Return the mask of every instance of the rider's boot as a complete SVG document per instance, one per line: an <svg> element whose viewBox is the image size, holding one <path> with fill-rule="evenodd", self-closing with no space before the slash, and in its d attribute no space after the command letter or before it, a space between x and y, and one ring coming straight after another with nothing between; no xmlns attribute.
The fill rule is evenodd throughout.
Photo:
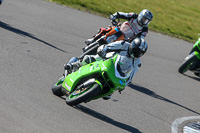
<svg viewBox="0 0 200 133"><path fill-rule="evenodd" d="M100 33L100 35L93 37L95 38L87 39L85 42L87 46L95 42L95 41L100 42L100 40L104 39L105 38L105 34L103 37Z"/></svg>
<svg viewBox="0 0 200 133"><path fill-rule="evenodd" d="M95 38L93 38L85 40L85 44L88 46L89 45L95 41Z"/></svg>
<svg viewBox="0 0 200 133"><path fill-rule="evenodd" d="M101 38L104 33L104 31L103 33L101 27L96 34L96 35L93 36L93 38L85 40L85 44L88 45L92 44L93 43L99 39L100 38Z"/></svg>
<svg viewBox="0 0 200 133"><path fill-rule="evenodd" d="M95 42L93 42L89 45L85 47L82 49L84 51L82 52L86 52L89 48L90 49L95 46L97 45L100 46L103 44L107 44L108 43L104 40L105 38L105 36L102 36L102 37L96 40L95 38L94 41Z"/></svg>

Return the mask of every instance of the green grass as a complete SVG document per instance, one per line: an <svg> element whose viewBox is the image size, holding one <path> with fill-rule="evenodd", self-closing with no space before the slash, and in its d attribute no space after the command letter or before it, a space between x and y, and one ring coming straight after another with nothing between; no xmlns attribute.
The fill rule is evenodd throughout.
<svg viewBox="0 0 200 133"><path fill-rule="evenodd" d="M180 38L193 42L197 40L198 36L198 33L200 33L200 19L197 17L200 17L200 0L48 0L50 1L77 9L85 11L106 17L118 11L127 12L133 12L138 13L143 9L149 9L154 15L153 21L150 23L149 27L151 30L163 33Z"/></svg>

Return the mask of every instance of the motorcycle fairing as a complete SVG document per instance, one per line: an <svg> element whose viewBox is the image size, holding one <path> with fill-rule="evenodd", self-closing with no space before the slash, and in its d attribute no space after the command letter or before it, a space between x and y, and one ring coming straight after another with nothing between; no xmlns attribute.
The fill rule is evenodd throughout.
<svg viewBox="0 0 200 133"><path fill-rule="evenodd" d="M63 85L62 83L62 87L64 87L67 91L72 92L77 84L80 80L81 79L86 77L92 74L93 74L101 72L100 70L101 70L98 63L96 62L80 67L77 71L67 75L65 79Z"/></svg>
<svg viewBox="0 0 200 133"><path fill-rule="evenodd" d="M122 79L115 76L115 66L114 64L116 60L117 56L117 55L112 59L108 59L104 61L103 60L97 61L81 67L75 72L67 75L67 76L64 81L62 85L62 87L66 89L67 91L72 92L77 85L78 83L81 79L89 77L90 75L94 75L98 74L102 75L102 76L110 88L113 88L110 90L117 90L115 89L122 90L126 85L126 79ZM98 80L97 78L96 80Z"/></svg>
<svg viewBox="0 0 200 133"><path fill-rule="evenodd" d="M194 44L193 49L194 53L200 61L200 39Z"/></svg>

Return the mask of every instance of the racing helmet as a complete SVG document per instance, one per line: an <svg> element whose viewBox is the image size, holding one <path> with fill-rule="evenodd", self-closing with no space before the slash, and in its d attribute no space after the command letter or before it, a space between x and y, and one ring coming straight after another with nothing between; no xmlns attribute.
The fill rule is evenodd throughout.
<svg viewBox="0 0 200 133"><path fill-rule="evenodd" d="M144 26L148 25L152 20L153 19L153 15L152 12L146 9L145 9L141 11L138 16L138 21L139 25Z"/></svg>
<svg viewBox="0 0 200 133"><path fill-rule="evenodd" d="M129 46L128 51L129 56L134 59L135 58L139 58L144 55L147 50L148 46L145 40L138 37L139 38L135 38L131 43Z"/></svg>

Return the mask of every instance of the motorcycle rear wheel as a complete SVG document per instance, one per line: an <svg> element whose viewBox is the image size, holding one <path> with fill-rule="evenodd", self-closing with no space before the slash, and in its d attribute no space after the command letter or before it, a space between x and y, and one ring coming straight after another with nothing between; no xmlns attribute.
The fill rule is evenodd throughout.
<svg viewBox="0 0 200 133"><path fill-rule="evenodd" d="M192 55L186 60L182 63L178 70L179 72L179 73L183 74L184 73L188 70L189 70L191 65L192 65L192 63L198 60L198 59L194 53L193 55Z"/></svg>
<svg viewBox="0 0 200 133"><path fill-rule="evenodd" d="M76 90L69 95L66 99L66 103L71 106L79 104L83 102L85 102L91 98L95 96L99 93L101 89L99 85L97 83L93 85L92 86L92 87L88 89L86 88L82 91Z"/></svg>

